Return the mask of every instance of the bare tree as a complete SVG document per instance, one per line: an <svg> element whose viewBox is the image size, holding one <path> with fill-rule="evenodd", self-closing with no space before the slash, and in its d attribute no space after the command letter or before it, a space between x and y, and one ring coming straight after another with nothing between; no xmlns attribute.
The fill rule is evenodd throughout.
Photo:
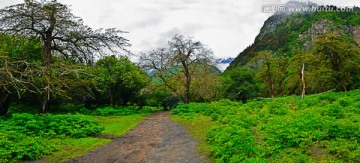
<svg viewBox="0 0 360 163"><path fill-rule="evenodd" d="M302 99L304 99L306 89L305 74L305 64L303 64L301 72L301 76L302 86Z"/></svg>
<svg viewBox="0 0 360 163"><path fill-rule="evenodd" d="M34 65L23 60L11 61L8 57L0 55L0 96L1 94L0 101L0 116L4 115L7 113L11 100L12 93L16 93L19 97L25 92L38 92L37 87L33 84L35 80L34 78L40 73L39 69Z"/></svg>
<svg viewBox="0 0 360 163"><path fill-rule="evenodd" d="M150 52L146 54L142 54L140 58L143 66L150 70L155 70L154 76L160 78L165 86L167 87L175 93L181 98L184 103L189 103L190 101L191 92L190 90L194 74L199 71L205 70L206 66L213 65L214 56L213 58L213 52L205 46L199 41L195 41L189 37L185 37L180 35L176 35L168 44L167 48L161 48Z"/></svg>
<svg viewBox="0 0 360 163"><path fill-rule="evenodd" d="M0 10L0 32L4 33L17 34L23 35L29 37L35 37L39 39L43 45L43 64L46 70L46 77L51 81L51 68L52 56L55 55L71 60L92 63L96 55L103 55L111 52L115 54L121 50L125 50L125 46L129 46L128 42L129 41L118 35L125 32L113 28L111 29L102 29L94 30L83 24L83 20L72 14L68 6L57 2L57 0L25 0L25 3L10 6ZM50 82L44 82L42 90L42 111L45 112L48 110L48 103L50 99L51 91L49 86Z"/></svg>

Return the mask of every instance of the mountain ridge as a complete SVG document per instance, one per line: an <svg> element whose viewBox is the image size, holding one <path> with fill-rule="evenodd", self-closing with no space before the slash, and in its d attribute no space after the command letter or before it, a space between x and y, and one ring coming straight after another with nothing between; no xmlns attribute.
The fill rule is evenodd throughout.
<svg viewBox="0 0 360 163"><path fill-rule="evenodd" d="M291 56L298 53L306 53L313 50L313 42L321 36L339 35L355 45L360 46L360 11L359 7L354 7L353 12L296 12L290 13L284 12L280 13L280 12L275 13L265 21L263 26L255 39L254 43L250 45L236 57L226 70L227 71L237 67L241 67L247 64L251 58L255 57L258 52L265 51L269 51L277 55L287 55ZM304 5L321 7L336 8L335 6L319 6L316 4L311 2L307 3L299 3ZM294 4L295 0L288 3Z"/></svg>

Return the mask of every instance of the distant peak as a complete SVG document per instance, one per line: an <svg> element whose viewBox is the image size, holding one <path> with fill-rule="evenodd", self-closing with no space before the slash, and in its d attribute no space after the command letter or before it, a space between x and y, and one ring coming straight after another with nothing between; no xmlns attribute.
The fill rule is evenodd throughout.
<svg viewBox="0 0 360 163"><path fill-rule="evenodd" d="M216 60L216 63L219 64L226 64L230 63L235 59L231 57L227 58L220 58Z"/></svg>
<svg viewBox="0 0 360 163"><path fill-rule="evenodd" d="M310 2L311 1L305 2L294 1L290 1L285 4L276 6L274 7L277 7L275 14L276 15L281 15L285 16L285 17L290 15L293 13L302 13L312 11L318 7L320 6L316 3Z"/></svg>
<svg viewBox="0 0 360 163"><path fill-rule="evenodd" d="M307 6L318 6L318 4L311 2L310 1L306 2L292 1L290 1L285 4L288 6L294 6L298 7Z"/></svg>
<svg viewBox="0 0 360 163"><path fill-rule="evenodd" d="M216 59L216 66L220 71L224 72L228 66L229 66L232 61L234 61L234 58L230 57L228 58L220 58Z"/></svg>

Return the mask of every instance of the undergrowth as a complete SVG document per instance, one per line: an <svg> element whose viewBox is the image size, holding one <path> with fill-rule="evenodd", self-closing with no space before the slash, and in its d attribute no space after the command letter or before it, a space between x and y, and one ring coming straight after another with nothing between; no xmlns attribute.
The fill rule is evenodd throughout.
<svg viewBox="0 0 360 163"><path fill-rule="evenodd" d="M204 134L207 143L212 147L208 150L216 162L360 162L360 91L354 91L345 93L330 93L306 96L304 100L296 96L270 99L260 99L251 101L245 104L238 102L233 102L226 100L210 103L193 103L185 105L181 105L176 109L172 113L184 121L195 119L200 115L210 117L217 124Z"/></svg>

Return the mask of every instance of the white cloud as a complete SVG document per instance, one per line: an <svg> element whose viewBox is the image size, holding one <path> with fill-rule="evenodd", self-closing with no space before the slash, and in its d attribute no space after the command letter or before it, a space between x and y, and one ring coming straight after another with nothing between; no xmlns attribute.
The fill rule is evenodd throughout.
<svg viewBox="0 0 360 163"><path fill-rule="evenodd" d="M0 0L0 9L10 5L12 5L23 2L23 0Z"/></svg>
<svg viewBox="0 0 360 163"><path fill-rule="evenodd" d="M129 49L135 53L149 50L164 45L174 34L181 34L187 36L192 36L196 39L208 45L218 57L235 57L245 48L253 42L264 22L271 14L260 13L262 4L284 4L288 0L186 0L96 0L57 0L70 5L74 14L84 19L85 23L94 28L108 28L115 27L121 30L131 32L123 36L128 39L133 46ZM356 0L313 0L313 2L320 4L332 4L340 6L360 6L360 1ZM1 0L0 7L8 5L12 3L18 3L23 1L17 0ZM307 0L301 0L300 1L307 2Z"/></svg>

